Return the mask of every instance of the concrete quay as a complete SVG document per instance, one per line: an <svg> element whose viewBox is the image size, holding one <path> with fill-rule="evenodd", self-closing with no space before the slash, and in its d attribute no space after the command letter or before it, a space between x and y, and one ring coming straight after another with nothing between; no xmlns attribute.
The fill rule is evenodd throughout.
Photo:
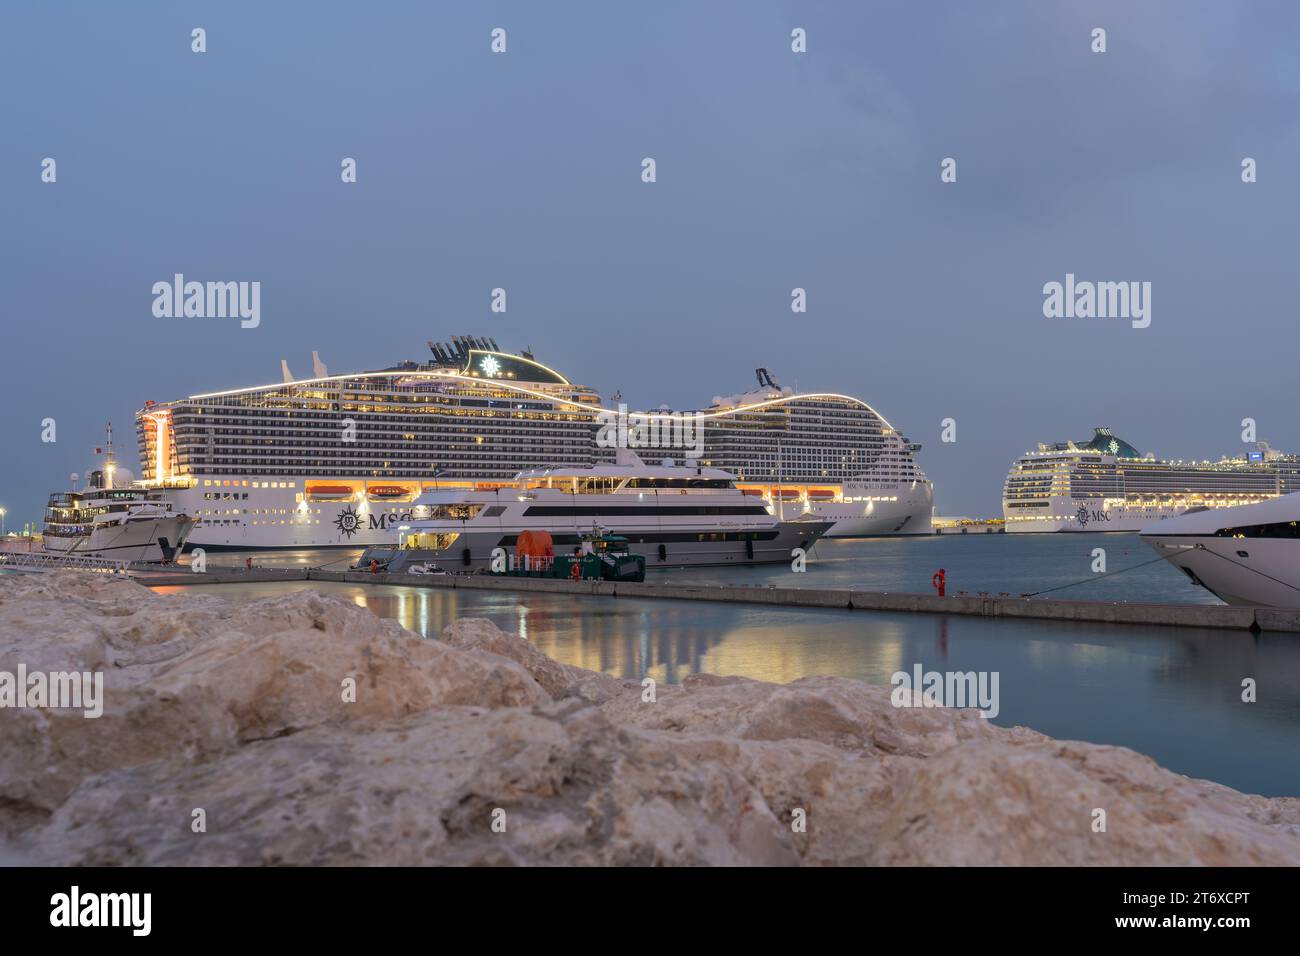
<svg viewBox="0 0 1300 956"><path fill-rule="evenodd" d="M1082 601L976 595L939 597L929 594L831 589L683 584L674 582L617 582L467 575L419 575L349 571L218 568L200 573L150 573L137 575L137 581L150 587L293 581L325 581L372 585L396 585L435 588L492 590L597 596L755 604L792 607L901 612L1136 625L1201 627L1231 630L1300 632L1300 609L1288 609L1177 604Z"/></svg>

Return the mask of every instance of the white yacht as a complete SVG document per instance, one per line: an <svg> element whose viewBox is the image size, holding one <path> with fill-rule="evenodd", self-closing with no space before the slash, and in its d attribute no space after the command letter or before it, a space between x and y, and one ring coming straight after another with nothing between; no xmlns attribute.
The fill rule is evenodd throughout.
<svg viewBox="0 0 1300 956"><path fill-rule="evenodd" d="M458 489L425 493L414 505L414 519L397 527L395 544L367 549L357 566L365 568L374 560L392 571L431 562L445 569L475 570L490 567L494 552L504 557L526 530L548 532L558 553L580 546L583 536L598 532L626 537L631 553L645 556L647 568L792 562L795 548L807 549L831 527L831 522L784 522L773 516L759 497L737 488L734 476L718 469L678 464L646 465L630 452L621 451L618 464L576 468L557 467L519 473L515 486L482 491Z"/></svg>
<svg viewBox="0 0 1300 956"><path fill-rule="evenodd" d="M1193 509L1180 516L1159 521L1143 529L1140 535L1162 556L1182 570L1195 583L1206 588L1228 604L1239 605L1300 608L1300 493L1293 493L1259 503L1219 509Z"/></svg>
<svg viewBox="0 0 1300 956"><path fill-rule="evenodd" d="M194 524L190 516L179 511L163 491L144 488L135 483L131 473L117 465L112 448L112 433L110 424L108 445L102 466L89 474L86 489L54 493L48 500L42 537L45 552L57 555L106 558L134 562L170 562L182 551ZM72 475L74 486L78 476Z"/></svg>

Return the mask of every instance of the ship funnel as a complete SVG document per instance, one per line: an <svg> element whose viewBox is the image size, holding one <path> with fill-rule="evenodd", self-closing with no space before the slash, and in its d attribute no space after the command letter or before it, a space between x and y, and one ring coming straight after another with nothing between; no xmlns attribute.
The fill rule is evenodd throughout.
<svg viewBox="0 0 1300 956"><path fill-rule="evenodd" d="M293 375L290 370L286 359L281 359L281 365L282 381L285 383L290 383L294 381Z"/></svg>
<svg viewBox="0 0 1300 956"><path fill-rule="evenodd" d="M320 360L319 353L313 349L312 354L313 377L318 378L325 378L328 374L327 366Z"/></svg>

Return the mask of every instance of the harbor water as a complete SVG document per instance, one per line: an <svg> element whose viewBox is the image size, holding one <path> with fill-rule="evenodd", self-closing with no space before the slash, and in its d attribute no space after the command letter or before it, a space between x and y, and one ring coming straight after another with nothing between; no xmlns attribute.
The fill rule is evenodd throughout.
<svg viewBox="0 0 1300 956"><path fill-rule="evenodd" d="M1181 773L1265 795L1300 795L1300 644L1295 635L1173 627L1145 627L591 597L314 582L185 587L240 601L304 590L339 595L430 639L458 617L485 617L563 662L625 678L675 683L690 673L730 674L783 683L814 675L834 675L888 685L893 674L921 665L925 670L998 673L1000 726L1024 725L1054 737L1130 747ZM1150 561L1149 549L1131 535L980 536L824 541L806 573L797 576L785 568L725 568L663 573L717 582L846 587L876 590L924 590L935 567L946 567L950 589L1020 594L1088 578L1097 546L1106 550L1108 572ZM1215 601L1161 562L1056 593L1081 600ZM343 557L337 551L259 556L256 563L313 566ZM1242 701L1242 681L1256 681L1256 702Z"/></svg>

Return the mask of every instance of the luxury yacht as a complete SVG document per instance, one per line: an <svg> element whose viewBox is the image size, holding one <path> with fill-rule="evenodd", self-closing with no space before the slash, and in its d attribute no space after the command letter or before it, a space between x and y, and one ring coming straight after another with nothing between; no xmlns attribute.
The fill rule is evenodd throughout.
<svg viewBox="0 0 1300 956"><path fill-rule="evenodd" d="M367 549L357 566L366 567L373 561L395 572L414 564L433 562L447 569L476 570L490 566L494 553L503 557L525 531L549 532L558 553L579 546L583 536L603 532L627 538L630 552L644 556L648 568L791 562L796 548L808 549L834 522L785 522L772 515L760 497L737 489L734 475L723 470L665 462L649 466L624 449L615 465L535 469L519 473L511 487L482 490L453 489L425 493L414 503L412 520L397 527L395 544Z"/></svg>
<svg viewBox="0 0 1300 956"><path fill-rule="evenodd" d="M133 481L133 474L117 465L112 446L111 424L108 431L108 443L101 466L89 473L85 489L54 493L49 497L43 531L44 550L51 554L101 558L137 562L170 562L180 553L194 525L193 518L179 511L163 490L144 488Z"/></svg>
<svg viewBox="0 0 1300 956"><path fill-rule="evenodd" d="M1190 510L1180 516L1159 521L1144 528L1140 534L1162 556L1181 569L1194 582L1206 588L1228 604L1300 608L1300 493L1293 493L1259 503L1226 508Z"/></svg>

